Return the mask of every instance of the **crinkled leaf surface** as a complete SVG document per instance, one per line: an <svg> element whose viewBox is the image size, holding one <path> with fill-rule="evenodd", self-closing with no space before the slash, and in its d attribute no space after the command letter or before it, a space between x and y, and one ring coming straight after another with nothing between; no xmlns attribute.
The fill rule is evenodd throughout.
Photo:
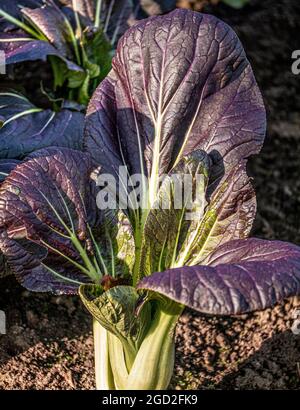
<svg viewBox="0 0 300 410"><path fill-rule="evenodd" d="M178 166L174 168L174 173L165 178L159 192L158 201L150 211L145 222L140 274L144 276L156 271L160 271L170 268L199 264L213 251L223 244L231 240L247 238L250 232L256 211L256 204L255 193L251 185L245 169L245 160L238 167L230 171L227 177L216 189L210 198L208 194L208 184L210 165L209 157L202 151L194 151L193 153L183 158ZM172 175L185 176L183 181L186 191L188 183L186 176L192 176L192 199L185 195L185 202L180 207L174 208L177 186L172 179Z"/></svg>
<svg viewBox="0 0 300 410"><path fill-rule="evenodd" d="M61 148L50 148L37 151L16 167L1 185L0 192L0 247L10 267L22 284L29 290L42 291L52 291L58 293L68 293L76 291L79 282L84 282L89 278L70 260L81 263L78 253L68 235L65 226L71 226L77 237L83 242L82 248L90 249L90 243L88 226L93 227L97 222L98 215L94 195L94 188L89 182L89 176L93 166L90 156L77 151ZM64 280L57 275L62 275L68 279ZM57 273L52 272L49 267Z"/></svg>
<svg viewBox="0 0 300 410"><path fill-rule="evenodd" d="M111 274L122 277L130 275L132 271L135 260L135 246L133 228L127 216L120 210L111 210L105 212L104 222L99 229L99 234L102 238L101 245L101 251L105 258L107 270L107 274Z"/></svg>
<svg viewBox="0 0 300 410"><path fill-rule="evenodd" d="M203 150L213 157L215 168L221 176L245 158L259 151L263 142L265 131L265 112L261 96L250 66L242 47L235 33L225 24L215 17L186 10L177 9L169 14L148 19L129 29L119 42L111 73L100 85L93 96L88 109L85 136L86 149L101 166L105 172L115 174L118 166L125 163L129 166L129 173L146 173L150 178L150 199L153 204L157 191L158 174L169 172L182 156L199 149Z"/></svg>
<svg viewBox="0 0 300 410"><path fill-rule="evenodd" d="M13 158L15 159L22 158L33 151L42 148L52 146L68 147L75 149L82 149L84 114L80 112L71 110L63 109L59 112L55 113L49 109L31 113L36 107L32 104L24 97L18 94L4 92L0 94L0 119L5 123L0 130L0 159ZM14 120L8 121L13 118Z"/></svg>
<svg viewBox="0 0 300 410"><path fill-rule="evenodd" d="M8 175L20 162L21 161L10 159L4 159L0 160L0 183L3 182Z"/></svg>
<svg viewBox="0 0 300 410"><path fill-rule="evenodd" d="M17 160L5 159L4 160L0 160L0 184L2 183L9 174L9 173L21 162ZM8 272L6 261L3 255L0 250L0 278L7 274L7 270Z"/></svg>
<svg viewBox="0 0 300 410"><path fill-rule="evenodd" d="M141 260L141 271L142 275L150 274L153 272L163 270L174 265L179 254L185 239L191 236L194 224L198 224L203 217L204 211L206 204L206 191L209 175L210 161L208 155L202 151L195 151L190 155L182 159L178 165L169 175L165 177L159 190L158 198L149 212L146 219L144 229L143 248ZM185 193L183 198L181 189L185 185ZM186 176L190 177L189 182Z"/></svg>
<svg viewBox="0 0 300 410"><path fill-rule="evenodd" d="M150 315L149 305L145 305L138 316L135 311L139 296L135 288L128 286L116 286L105 292L100 295L96 296L97 288L95 285L82 285L80 288L80 296L87 309L100 323L105 328L114 334L122 340L126 341L130 340L138 347L143 339L145 330L149 323Z"/></svg>
<svg viewBox="0 0 300 410"><path fill-rule="evenodd" d="M241 161L240 165L229 172L226 178L215 190L209 199L202 217L192 221L186 234L185 239L181 244L181 248L176 262L176 266L192 265L200 263L214 250L225 243L235 239L243 239L249 236L256 213L256 199L254 190L247 175L245 161Z"/></svg>
<svg viewBox="0 0 300 410"><path fill-rule="evenodd" d="M258 239L251 239L231 241L216 249L206 260L207 265L186 266L153 274L143 279L138 285L138 289L145 289L163 294L171 299L204 313L213 314L237 314L257 310L262 310L279 302L283 299L300 294L300 250L298 246L283 242Z"/></svg>

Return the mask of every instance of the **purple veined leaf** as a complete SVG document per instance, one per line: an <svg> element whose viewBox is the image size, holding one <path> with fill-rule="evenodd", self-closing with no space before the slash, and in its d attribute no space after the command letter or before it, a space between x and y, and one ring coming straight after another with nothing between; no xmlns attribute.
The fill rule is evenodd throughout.
<svg viewBox="0 0 300 410"><path fill-rule="evenodd" d="M88 155L81 152L68 149L49 148L35 152L13 170L1 185L0 192L0 248L10 268L17 278L27 289L37 291L52 291L56 293L68 293L76 291L79 284L87 282L89 278L80 257L79 252L74 243L85 253L85 249L90 249L89 228L98 224L99 217L94 194L94 187L89 181L90 174L93 168L93 161ZM70 230L78 238L76 243L70 238Z"/></svg>
<svg viewBox="0 0 300 410"><path fill-rule="evenodd" d="M6 160L0 160L0 185L6 178L9 174L20 162L21 161L9 159L4 159ZM4 277L5 276L10 273L7 267L7 264L5 259L3 255L0 250L0 278Z"/></svg>
<svg viewBox="0 0 300 410"><path fill-rule="evenodd" d="M124 163L128 164L127 157L123 163L121 154L120 147L117 135L117 111L114 81L110 74L110 79L105 78L102 82L100 87L97 88L90 102L87 115L85 119L84 140L84 146L87 151L91 153L94 158L103 168L104 172L110 173L116 177L118 176L118 170ZM98 126L102 128L100 132Z"/></svg>
<svg viewBox="0 0 300 410"><path fill-rule="evenodd" d="M48 0L43 6L34 9L28 8L22 8L21 12L24 18L29 21L32 26L37 28L48 40L63 57L72 59L72 52L69 45L70 44L69 40L70 36L69 29L69 23L66 17L60 9L54 2Z"/></svg>
<svg viewBox="0 0 300 410"><path fill-rule="evenodd" d="M30 38L28 34L19 30L18 32L0 33L0 50L4 51L7 65L14 64L26 61L32 61L39 60L46 61L48 56L56 56L63 60L69 70L81 72L83 71L81 67L69 60L47 41L37 40Z"/></svg>
<svg viewBox="0 0 300 410"><path fill-rule="evenodd" d="M100 85L92 98L87 112L85 134L85 148L102 167L105 172L114 173L118 164L128 164L131 173L145 173L149 179L149 191L150 203L154 202L157 191L159 174L168 173L179 161L182 156L200 149L212 155L216 170L222 165L224 174L237 165L242 159L259 152L264 139L266 122L264 105L252 71L241 44L233 31L224 23L212 16L180 9L166 15L154 17L143 21L128 30L119 42L111 73Z"/></svg>
<svg viewBox="0 0 300 410"><path fill-rule="evenodd" d="M0 160L0 183L4 181L5 179L9 174L20 162L21 161L10 159L4 159Z"/></svg>
<svg viewBox="0 0 300 410"><path fill-rule="evenodd" d="M51 292L57 294L72 294L77 293L77 290L80 284L85 282L86 278L79 272L75 270L72 266L68 266L60 261L54 260L55 271L53 268L54 275L51 271L49 265L49 259L44 256L41 260L37 255L37 247L31 249L32 253L28 251L16 241L9 239L3 231L0 235L0 249L3 253L6 262L19 282L27 289L31 291L46 292ZM62 278L67 278L67 280L63 280L59 278L60 273ZM3 270L3 277L7 271ZM48 267L45 267L46 263Z"/></svg>
<svg viewBox="0 0 300 410"><path fill-rule="evenodd" d="M4 88L0 90L0 119L2 123L3 123L14 115L36 108L25 96L11 88ZM3 124L0 125L3 126Z"/></svg>
<svg viewBox="0 0 300 410"><path fill-rule="evenodd" d="M293 254L297 249L300 250L299 246L294 245L287 242L279 241L271 241L254 238L250 238L246 241L230 241L217 248L208 255L203 262L205 265L216 266L222 264L233 263L237 264L242 260L246 262L252 262L257 260L262 261L273 261L284 258L286 250L287 252L287 257L291 248Z"/></svg>
<svg viewBox="0 0 300 410"><path fill-rule="evenodd" d="M38 149L51 146L66 147L80 150L82 148L84 113L67 109L63 109L59 112L54 112L49 109L45 110L39 109L32 104L23 96L14 92L5 92L0 92L0 119L2 123L0 130L0 158L5 159L10 158L19 159L23 158L28 154Z"/></svg>
<svg viewBox="0 0 300 410"><path fill-rule="evenodd" d="M204 313L219 315L239 314L256 310L261 310L274 305L286 298L300 295L300 248L294 244L278 241L270 241L253 238L251 239L231 241L220 247L207 258L207 265L186 266L161 272L155 273L145 278L138 284L138 288L156 292L189 307Z"/></svg>

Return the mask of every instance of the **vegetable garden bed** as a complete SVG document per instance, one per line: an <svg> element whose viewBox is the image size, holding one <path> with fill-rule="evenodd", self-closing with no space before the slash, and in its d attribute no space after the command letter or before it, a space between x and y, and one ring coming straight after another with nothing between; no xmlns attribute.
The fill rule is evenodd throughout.
<svg viewBox="0 0 300 410"><path fill-rule="evenodd" d="M263 95L268 112L268 134L262 153L249 161L249 169L254 178L258 203L258 213L253 233L260 238L286 240L300 245L300 224L299 220L300 202L299 162L300 152L300 78L291 73L291 53L300 46L296 40L299 35L300 26L299 21L300 6L297 1L253 0L250 5L237 12L223 5L209 6L205 10L227 22L236 30L244 46ZM273 389L296 389L300 387L300 338L291 332L294 311L300 304L299 299L294 298L285 304L262 312L246 314L241 317L209 317L186 309L179 322L176 333L176 343L177 351L174 376L171 384L172 388ZM20 287L12 277L4 278L0 291L0 305L7 313L8 332L6 336L1 336L0 353L0 388L25 389L90 389L95 387L92 383L94 376L93 341L91 333L91 319L78 299L73 297L32 294Z"/></svg>

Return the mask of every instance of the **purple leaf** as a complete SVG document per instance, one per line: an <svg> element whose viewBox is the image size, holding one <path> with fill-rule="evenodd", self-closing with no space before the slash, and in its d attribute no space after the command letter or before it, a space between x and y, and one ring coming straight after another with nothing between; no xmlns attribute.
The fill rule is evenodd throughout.
<svg viewBox="0 0 300 410"><path fill-rule="evenodd" d="M7 65L14 64L26 61L32 61L39 60L46 61L48 56L56 56L64 61L69 70L74 71L83 71L81 67L70 61L62 54L52 45L46 41L36 40L32 39L25 33L19 32L4 33L0 33L0 50L4 51ZM15 41L19 39L30 39L27 41L22 40L20 41Z"/></svg>
<svg viewBox="0 0 300 410"><path fill-rule="evenodd" d="M180 9L166 15L155 17L145 20L128 30L119 43L112 70L108 77L100 84L93 97L88 108L85 134L85 148L103 168L105 172L114 173L117 166L124 163L129 165L131 173L145 172L151 178L157 178L156 173L167 173L181 157L197 149L201 149L212 155L217 168L222 162L225 172L238 164L242 159L259 152L264 139L265 129L265 111L262 99L250 66L243 49L235 33L224 23L212 16Z"/></svg>
<svg viewBox="0 0 300 410"><path fill-rule="evenodd" d="M37 112L30 112L37 108L20 94L4 92L0 94L0 119L5 123L0 130L0 158L16 158L14 159L22 158L33 151L42 148L52 146L57 146L78 149L82 149L83 130L84 114L80 112L64 109L57 113L48 109Z"/></svg>
<svg viewBox="0 0 300 410"><path fill-rule="evenodd" d="M25 16L26 20L29 20L32 26L38 28L48 40L58 51L61 55L67 58L72 58L72 53L68 41L69 34L68 27L66 22L66 18L61 10L52 1L47 3L43 7L39 7L34 9L28 8L22 8L21 12L23 16Z"/></svg>
<svg viewBox="0 0 300 410"><path fill-rule="evenodd" d="M91 158L87 155L75 150L51 148L37 151L16 167L1 185L0 192L0 249L3 253L9 266L23 285L30 290L42 291L67 292L77 289L79 285L70 281L86 282L87 278L78 267L71 263L70 259L80 264L80 257L68 235L65 226L73 226L77 236L88 250L90 245L88 226L94 227L98 220L98 215L94 193L94 188L89 181L89 177L93 167ZM68 280L63 280L48 268L64 276Z"/></svg>
<svg viewBox="0 0 300 410"><path fill-rule="evenodd" d="M20 162L21 161L9 159L1 159L0 162L0 183L4 181L6 177Z"/></svg>
<svg viewBox="0 0 300 410"><path fill-rule="evenodd" d="M49 266L49 257L39 259L37 253L37 248L30 249L34 253L29 252L21 245L16 241L8 238L4 231L0 235L0 249L3 253L5 258L5 262L12 270L19 282L27 289L31 291L46 292L51 292L57 294L72 294L76 293L79 285L72 281L85 282L86 278L78 272L71 266L62 265L62 261L57 261L58 265L54 267L57 272L70 280L70 282L61 280L42 265L42 261ZM2 272L2 276L8 273L6 269Z"/></svg>
<svg viewBox="0 0 300 410"><path fill-rule="evenodd" d="M254 238L252 239L231 241L220 247L207 258L208 265L187 266L155 273L145 278L139 283L138 288L157 292L182 304L204 313L213 314L222 314L226 315L261 310L274 305L286 298L300 294L300 248L295 245L278 241L268 241Z"/></svg>

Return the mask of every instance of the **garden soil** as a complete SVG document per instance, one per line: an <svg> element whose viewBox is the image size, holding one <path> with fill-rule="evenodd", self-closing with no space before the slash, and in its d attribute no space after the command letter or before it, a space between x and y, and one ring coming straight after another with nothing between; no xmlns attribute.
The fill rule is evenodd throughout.
<svg viewBox="0 0 300 410"><path fill-rule="evenodd" d="M258 213L252 234L262 238L288 240L300 245L300 77L291 72L293 50L300 49L300 2L296 0L253 0L244 9L237 11L222 4L205 6L204 11L214 14L229 23L237 32L245 48L263 94L268 114L268 129L266 142L261 154L250 161L249 168L257 192ZM186 309L176 329L176 346L177 350L175 372L170 388L183 389L300 389L300 335L295 335L292 330L300 300L296 298L272 309L236 317L209 317ZM30 293L20 287L11 276L0 281L0 309L7 313L7 335L0 335L0 389L94 389L93 344L90 318L77 297L64 297ZM180 0L183 5L199 10L203 5L203 1Z"/></svg>

